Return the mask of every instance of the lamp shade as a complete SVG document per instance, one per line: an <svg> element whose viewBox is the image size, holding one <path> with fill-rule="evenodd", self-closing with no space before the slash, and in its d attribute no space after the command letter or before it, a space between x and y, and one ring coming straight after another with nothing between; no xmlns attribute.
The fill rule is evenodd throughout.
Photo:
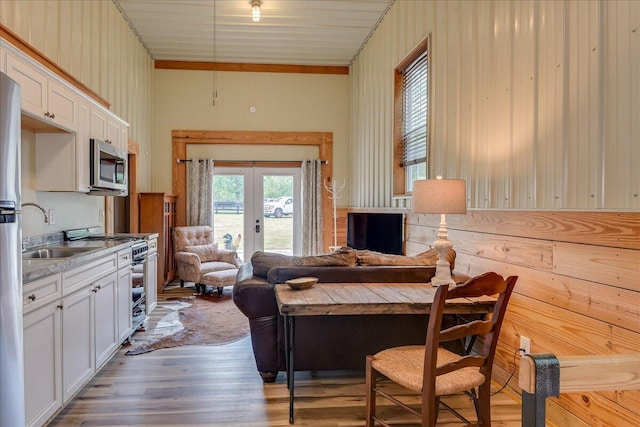
<svg viewBox="0 0 640 427"><path fill-rule="evenodd" d="M418 180L414 182L412 201L412 213L418 213L441 214L462 214L466 213L466 187L465 180L457 179L433 179L429 180Z"/></svg>

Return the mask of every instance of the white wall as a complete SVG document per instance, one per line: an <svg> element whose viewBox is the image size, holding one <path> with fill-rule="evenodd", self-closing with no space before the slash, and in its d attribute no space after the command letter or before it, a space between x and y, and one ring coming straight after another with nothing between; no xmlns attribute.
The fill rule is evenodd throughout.
<svg viewBox="0 0 640 427"><path fill-rule="evenodd" d="M349 77L345 75L330 75L236 72L215 72L175 70L156 70L155 81L156 136L153 150L154 178L154 191L171 192L171 130L296 131L333 132L334 150L334 177L341 180L348 175L349 103ZM258 147L250 152L239 152L231 159L228 152L222 152L218 158L223 160L240 159L251 160L274 159L274 152L281 148ZM212 96L215 78L218 91L216 106L212 107ZM289 149L280 160L291 160ZM249 112L250 105L257 107L254 114ZM202 147L197 151L202 154Z"/></svg>
<svg viewBox="0 0 640 427"><path fill-rule="evenodd" d="M640 209L640 78L640 2L626 0L602 1L437 1L396 1L351 68L352 206L392 206L393 69L426 36L431 35L431 109L432 116L430 177L464 178L468 180L470 207L484 208L559 209Z"/></svg>

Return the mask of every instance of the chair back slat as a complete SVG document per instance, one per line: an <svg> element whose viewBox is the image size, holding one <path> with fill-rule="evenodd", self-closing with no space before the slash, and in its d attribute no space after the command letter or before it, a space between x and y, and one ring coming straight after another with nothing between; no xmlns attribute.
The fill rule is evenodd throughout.
<svg viewBox="0 0 640 427"><path fill-rule="evenodd" d="M490 332L494 328L494 324L489 320L476 320L465 324L457 325L441 331L439 340L441 343L456 340L470 336L477 335L484 335Z"/></svg>
<svg viewBox="0 0 640 427"><path fill-rule="evenodd" d="M507 284L501 276L494 272L489 272L470 279L466 282L449 290L447 295L447 299L460 298L470 298L503 293L507 289Z"/></svg>
<svg viewBox="0 0 640 427"><path fill-rule="evenodd" d="M437 376L445 374L460 369L467 367L483 367L486 361L486 358L480 356L470 355L452 362L437 366L436 371Z"/></svg>

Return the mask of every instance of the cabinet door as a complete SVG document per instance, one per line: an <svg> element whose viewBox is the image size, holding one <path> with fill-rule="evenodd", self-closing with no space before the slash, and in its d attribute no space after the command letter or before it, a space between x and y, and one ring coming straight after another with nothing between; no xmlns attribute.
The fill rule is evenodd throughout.
<svg viewBox="0 0 640 427"><path fill-rule="evenodd" d="M122 148L120 141L121 133L120 122L111 117L108 117L107 124L107 141L111 144L120 149Z"/></svg>
<svg viewBox="0 0 640 427"><path fill-rule="evenodd" d="M132 284L132 271L131 266L127 266L118 271L118 301L117 305L118 319L118 343L121 343L128 339L131 334L132 322L132 313L131 309L132 301L132 292L131 288Z"/></svg>
<svg viewBox="0 0 640 427"><path fill-rule="evenodd" d="M24 316L23 324L24 332L23 336L26 426L40 426L62 406L62 384L61 380L62 366L61 333L61 313L58 300Z"/></svg>
<svg viewBox="0 0 640 427"><path fill-rule="evenodd" d="M21 85L21 106L22 110L40 118L44 118L47 111L47 77L29 65L10 54L7 54L7 75Z"/></svg>
<svg viewBox="0 0 640 427"><path fill-rule="evenodd" d="M50 79L48 85L48 89L47 110L49 114L49 119L53 122L72 131L76 131L78 127L78 109L79 97L70 90Z"/></svg>
<svg viewBox="0 0 640 427"><path fill-rule="evenodd" d="M157 289L158 267L158 252L149 253L145 266L144 275L144 283L146 299L146 313L147 317L157 305Z"/></svg>
<svg viewBox="0 0 640 427"><path fill-rule="evenodd" d="M117 321L118 317L117 308L117 275L115 272L94 282L94 294L95 302L94 307L95 323L95 365L97 369L107 360L117 348L118 344L118 332Z"/></svg>
<svg viewBox="0 0 640 427"><path fill-rule="evenodd" d="M63 381L63 403L74 395L92 376L95 370L94 324L93 295L93 286L90 285L67 297L62 300L62 339L63 371L62 375Z"/></svg>
<svg viewBox="0 0 640 427"><path fill-rule="evenodd" d="M92 106L91 110L90 129L90 138L96 139L104 141L108 138L108 127L107 123L108 121L107 117L108 117L107 113L103 111L97 107Z"/></svg>

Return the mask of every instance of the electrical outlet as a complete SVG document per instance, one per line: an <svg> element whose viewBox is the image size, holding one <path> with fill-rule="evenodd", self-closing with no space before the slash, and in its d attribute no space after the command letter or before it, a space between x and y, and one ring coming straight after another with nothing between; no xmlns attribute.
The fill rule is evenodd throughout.
<svg viewBox="0 0 640 427"><path fill-rule="evenodd" d="M530 354L531 346L531 342L530 338L521 335L520 338L520 344L519 348L524 350L524 354Z"/></svg>
<svg viewBox="0 0 640 427"><path fill-rule="evenodd" d="M104 214L104 210L102 209L100 209L99 212L99 222L104 222L105 218Z"/></svg>
<svg viewBox="0 0 640 427"><path fill-rule="evenodd" d="M48 215L49 225L55 225L56 221L55 213L54 209L49 209L48 211Z"/></svg>

